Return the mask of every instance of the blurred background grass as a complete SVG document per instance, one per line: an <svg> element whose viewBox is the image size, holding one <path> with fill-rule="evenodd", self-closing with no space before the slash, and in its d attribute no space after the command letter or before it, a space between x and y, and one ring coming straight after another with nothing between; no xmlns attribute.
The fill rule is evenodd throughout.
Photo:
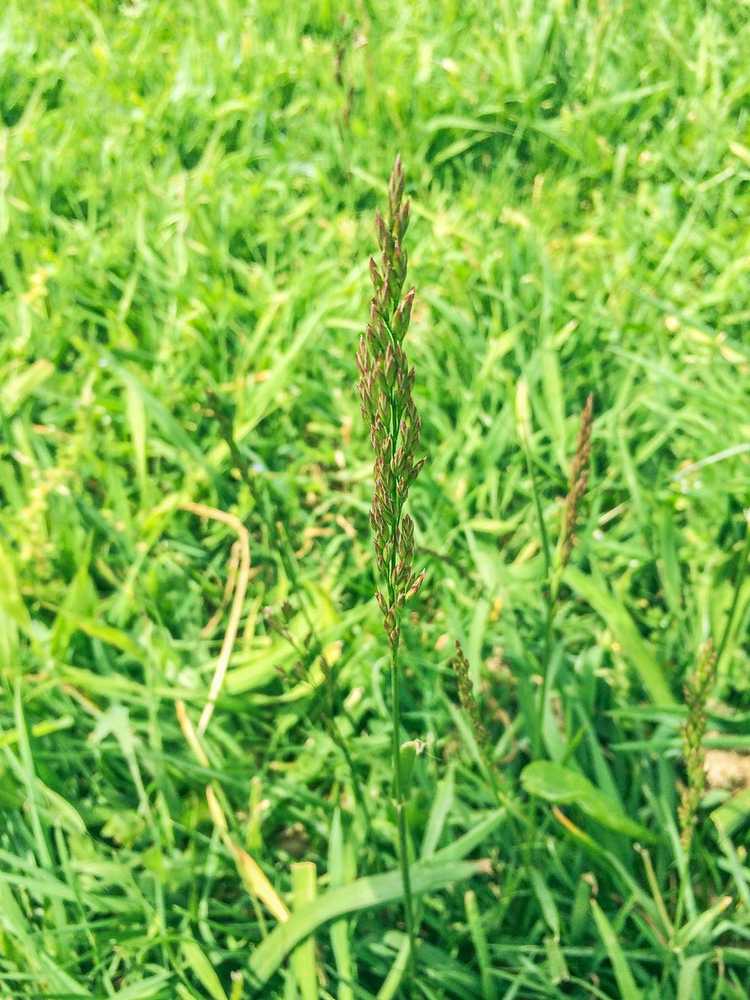
<svg viewBox="0 0 750 1000"><path fill-rule="evenodd" d="M658 676L676 696L703 637L724 631L741 563L750 476L750 353L747 284L750 261L750 26L747 3L469 2L91 2L8 3L0 15L0 660L2 687L0 996L218 997L244 988L248 955L266 931L207 812L203 791L211 776L222 783L233 831L284 895L294 857L328 868L333 808L342 809L345 850L361 875L393 867L384 675L367 521L372 462L356 399L354 353L367 310L372 218L397 150L405 161L412 205L411 278L418 291L410 340L428 464L412 493L420 556L429 574L407 633L406 729L427 744L416 774L411 823L420 837L439 781L455 775L444 840L467 831L493 802L454 714L455 687L448 664L454 637L462 639L513 795L522 763L543 755L562 758L667 840L655 853L656 882L668 900L678 889L669 839L679 777L679 709L648 709L648 677ZM546 806L520 798L529 822L482 843L498 875L475 886L496 986L503 996L700 996L746 997L748 920L742 829L718 851L708 829L697 853L695 919L726 891L738 904L717 928L713 918L678 947L639 910L654 893L629 839L572 814L629 874L629 899L601 858L555 823ZM548 530L555 538L580 409L589 390L596 397L591 486L558 632L554 700L539 723L543 563L529 475L517 429L519 385L529 398L532 458ZM210 768L197 763L175 719L176 697L196 719L205 702L224 621L207 632L233 570L232 531L178 508L188 499L237 513L250 531L252 570L240 635L206 741ZM459 887L426 903L424 997L477 996L484 982ZM719 729L735 748L743 746L750 674L745 634L750 585L743 581L720 670ZM363 913L349 925L359 997L376 993L399 945L399 910ZM299 638L312 620L337 674L333 693L300 680L297 654L264 626L262 609L289 600ZM344 729L375 830L366 832L345 759L320 719L331 711ZM599 886L598 904L621 935L633 993L580 889ZM327 936L317 952L329 995L342 997ZM232 425L252 488L223 443L218 413ZM294 997L295 979L286 975L264 995ZM196 971L196 947L220 978ZM314 649L304 670L320 675Z"/></svg>

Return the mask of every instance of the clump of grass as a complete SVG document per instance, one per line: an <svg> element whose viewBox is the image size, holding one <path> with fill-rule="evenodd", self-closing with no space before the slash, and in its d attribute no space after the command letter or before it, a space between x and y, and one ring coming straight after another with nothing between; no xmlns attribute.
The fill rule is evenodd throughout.
<svg viewBox="0 0 750 1000"><path fill-rule="evenodd" d="M685 852L689 853L696 824L697 811L706 785L704 739L707 723L706 704L716 678L717 655L713 644L709 639L704 646L694 668L689 675L684 686L684 696L688 714L682 733L684 759L687 775L687 782L682 791L678 815L682 842Z"/></svg>
<svg viewBox="0 0 750 1000"><path fill-rule="evenodd" d="M388 183L388 218L376 213L377 238L381 253L379 263L370 257L370 274L374 289L367 328L360 341L357 357L362 415L369 427L374 455L374 488L370 517L380 586L376 594L390 648L392 745L395 806L398 824L399 854L412 963L415 945L414 911L409 874L408 841L404 780L400 751L400 642L402 614L407 600L416 594L424 579L424 572L414 572L414 522L404 510L409 491L425 460L417 458L421 424L412 396L415 375L402 346L408 329L415 292L413 287L402 296L407 272L407 256L403 241L409 222L409 202L403 200L405 181L401 160L397 158Z"/></svg>

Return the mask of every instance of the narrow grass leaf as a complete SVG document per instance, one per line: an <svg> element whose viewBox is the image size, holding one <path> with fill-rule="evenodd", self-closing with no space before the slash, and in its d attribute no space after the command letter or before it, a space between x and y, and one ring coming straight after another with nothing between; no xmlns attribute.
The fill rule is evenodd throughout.
<svg viewBox="0 0 750 1000"><path fill-rule="evenodd" d="M101 351L103 358L107 360L113 370L127 391L136 393L144 410L144 420L146 411L166 440L174 447L187 453L204 468L205 462L203 454L179 422L160 401L147 390L137 376L121 365L107 351Z"/></svg>
<svg viewBox="0 0 750 1000"><path fill-rule="evenodd" d="M545 921L555 937L559 939L560 935L560 919L558 910L551 892L541 872L535 868L531 868L529 874L533 888Z"/></svg>
<svg viewBox="0 0 750 1000"><path fill-rule="evenodd" d="M451 764L448 768L446 775L439 783L434 798L423 837L420 854L422 859L426 860L433 856L436 851L446 820L454 803L455 766Z"/></svg>
<svg viewBox="0 0 750 1000"><path fill-rule="evenodd" d="M397 996L408 967L410 954L410 943L407 936L403 936L400 942L396 956L386 977L377 994L376 1000L393 1000Z"/></svg>
<svg viewBox="0 0 750 1000"><path fill-rule="evenodd" d="M122 630L98 621L76 615L61 608L58 614L67 620L72 629L81 631L90 637L100 640L137 660L141 659L144 654L143 650Z"/></svg>
<svg viewBox="0 0 750 1000"><path fill-rule="evenodd" d="M191 938L182 941L180 947L186 962L192 972L213 1000L227 1000L226 994L216 973L208 958L195 940Z"/></svg>
<svg viewBox="0 0 750 1000"><path fill-rule="evenodd" d="M475 891L467 890L464 896L465 913L480 970L480 974L482 985L482 994L485 1000L495 1000L497 994L492 973L490 954L486 935L477 903Z"/></svg>
<svg viewBox="0 0 750 1000"><path fill-rule="evenodd" d="M680 929L675 936L675 946L681 948L687 948L693 941L708 937L714 924L718 918L732 903L732 897L726 895L708 909L698 914Z"/></svg>
<svg viewBox="0 0 750 1000"><path fill-rule="evenodd" d="M745 789L732 796L720 806L712 811L710 816L719 833L727 837L732 835L750 816L750 789Z"/></svg>
<svg viewBox="0 0 750 1000"><path fill-rule="evenodd" d="M617 936L610 922L596 901L592 900L591 905L596 925L601 939L611 962L622 1000L642 1000L642 995L636 984L628 963Z"/></svg>
<svg viewBox="0 0 750 1000"><path fill-rule="evenodd" d="M75 981L63 970L55 962L39 945L36 934L29 924L9 887L0 881L0 928L17 942L24 955L28 970L39 973L52 988L69 996L91 997L91 993Z"/></svg>
<svg viewBox="0 0 750 1000"><path fill-rule="evenodd" d="M291 957L291 964L302 1000L318 1000L318 985L316 963L316 948L314 935L310 933L295 949ZM315 864L309 862L300 862L292 866L293 912L298 911L315 903L317 877Z"/></svg>
<svg viewBox="0 0 750 1000"><path fill-rule="evenodd" d="M602 617L620 645L626 658L630 660L637 671L646 690L654 703L660 706L672 706L675 701L661 667L638 632L634 623L626 609L616 601L603 583L597 582L594 578L587 576L575 567L569 565L563 579L580 596Z"/></svg>
<svg viewBox="0 0 750 1000"><path fill-rule="evenodd" d="M280 391L289 378L289 372L297 358L313 335L320 332L323 320L328 307L324 306L313 310L301 323L290 346L272 366L267 377L250 397L244 419L237 431L237 442L241 441L251 433L260 422L280 405L282 398Z"/></svg>
<svg viewBox="0 0 750 1000"><path fill-rule="evenodd" d="M349 921L344 918L332 922L330 930L331 941L338 977L338 1000L353 1000L354 994L352 987L353 979L353 966L349 936ZM331 886L335 888L349 881L348 870L351 866L347 857L347 845L344 839L340 808L336 808L334 812L329 839L328 856L328 873Z"/></svg>
<svg viewBox="0 0 750 1000"><path fill-rule="evenodd" d="M139 384L133 379L128 379L125 384L126 402L126 414L134 451L136 474L142 497L145 493L147 478L147 460L146 455L147 421L146 408Z"/></svg>
<svg viewBox="0 0 750 1000"><path fill-rule="evenodd" d="M481 820L469 831L445 847L436 851L433 860L452 861L460 860L485 841L489 836L504 820L506 816L506 810L502 808L493 811Z"/></svg>
<svg viewBox="0 0 750 1000"><path fill-rule="evenodd" d="M115 993L116 1000L155 1000L164 996L164 987L173 977L171 973L164 971L145 978Z"/></svg>
<svg viewBox="0 0 750 1000"><path fill-rule="evenodd" d="M3 583L0 587L0 606L8 617L26 633L31 632L31 619L22 596L14 566L9 556L0 544L0 579Z"/></svg>

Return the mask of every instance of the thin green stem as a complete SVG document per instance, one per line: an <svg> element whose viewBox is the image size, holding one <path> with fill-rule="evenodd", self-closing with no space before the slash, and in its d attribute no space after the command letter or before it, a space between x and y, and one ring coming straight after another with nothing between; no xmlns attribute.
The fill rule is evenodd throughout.
<svg viewBox="0 0 750 1000"><path fill-rule="evenodd" d="M404 894L404 911L410 947L409 960L409 975L410 987L413 980L415 967L416 933L410 875L408 845L408 829L400 749L400 675L398 643L392 643L391 648L391 705L392 727L392 746L394 781L394 795L398 829L399 860Z"/></svg>
<svg viewBox="0 0 750 1000"><path fill-rule="evenodd" d="M397 638L395 642L391 641L391 704L392 746L394 781L394 793L398 830L398 850L404 897L404 908L409 944L408 980L410 992L412 990L415 970L416 934L413 900L411 888L408 847L408 822L406 814L406 799L403 783L400 748L401 719L400 670L399 658L400 628L401 613L397 613ZM401 414L397 398L391 398L391 461L394 461L398 443ZM396 594L393 582L397 560L397 546L393 544L388 587L391 606L395 606ZM395 487L391 493L392 503L396 512L393 536L397 537L401 525L402 505L399 501L398 493Z"/></svg>
<svg viewBox="0 0 750 1000"><path fill-rule="evenodd" d="M314 625L302 597L302 589L291 561L288 566L295 590L300 596L300 609L314 643L313 649L322 662L326 683L326 692L330 703L322 708L322 723L335 745L341 752L349 769L354 796L362 811L368 842L372 832L371 820L364 793L358 778L353 758L337 723L334 708L334 680L333 669L326 659L321 642L317 635ZM304 661L307 655L306 650L299 645L287 629L280 629L279 634ZM350 723L354 733L355 727L354 721L344 707L342 711ZM286 543L286 535L282 531L282 539ZM280 551L284 552L283 544Z"/></svg>

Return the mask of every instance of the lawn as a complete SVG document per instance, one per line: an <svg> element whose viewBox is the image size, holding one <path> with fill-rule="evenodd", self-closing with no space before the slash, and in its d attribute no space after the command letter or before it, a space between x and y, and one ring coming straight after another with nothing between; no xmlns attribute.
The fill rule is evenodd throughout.
<svg viewBox="0 0 750 1000"><path fill-rule="evenodd" d="M750 528L750 8L746 2L570 0L300 0L6 0L0 11L0 1000L476 999L733 1000L750 997L750 757ZM425 465L410 491L415 567L427 576L403 612L399 673L406 809L395 803L389 644L375 597L377 570L369 520L374 460L357 390L357 347L370 311L369 255L377 252L374 210L387 208L387 178L400 152L412 214L406 242L416 299L404 348L413 367ZM559 542L581 414L592 393L591 457L570 560L562 568ZM417 948L410 957L397 827L404 814ZM680 804L692 791L698 812L691 844L681 835ZM683 732L688 715L698 737L686 768ZM468 665L457 677L456 639Z"/></svg>

